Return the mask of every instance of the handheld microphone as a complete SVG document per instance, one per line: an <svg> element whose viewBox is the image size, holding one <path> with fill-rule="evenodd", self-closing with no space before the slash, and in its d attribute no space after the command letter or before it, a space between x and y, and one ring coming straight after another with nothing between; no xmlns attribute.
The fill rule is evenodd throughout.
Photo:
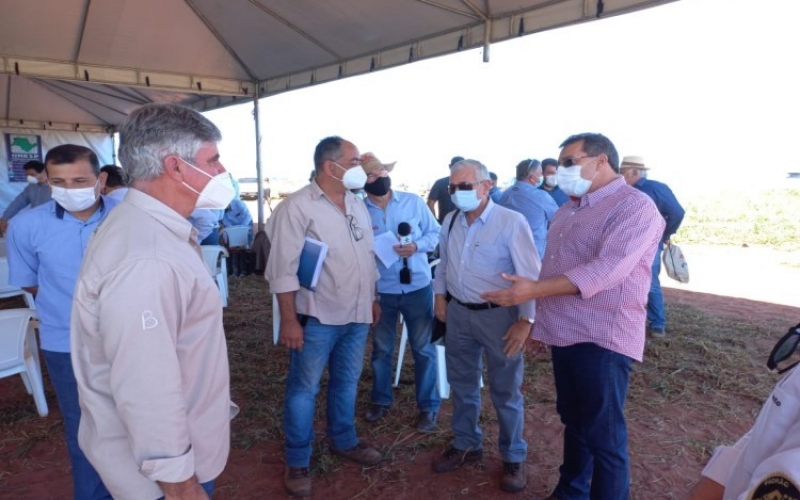
<svg viewBox="0 0 800 500"><path fill-rule="evenodd" d="M413 238L411 234L412 229L410 224L406 222L401 222L398 226L398 230L397 230L401 246L412 243L413 242ZM411 284L411 272L408 266L407 258L403 257L403 267L400 271L400 284Z"/></svg>

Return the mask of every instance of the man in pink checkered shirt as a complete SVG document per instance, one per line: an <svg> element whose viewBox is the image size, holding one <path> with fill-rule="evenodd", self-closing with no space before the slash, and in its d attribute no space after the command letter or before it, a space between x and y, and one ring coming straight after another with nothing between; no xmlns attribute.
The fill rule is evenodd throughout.
<svg viewBox="0 0 800 500"><path fill-rule="evenodd" d="M628 498L630 478L626 427L623 410L633 360L641 362L644 349L647 294L650 286L652 261L664 229L664 221L650 198L628 185L619 173L619 156L612 142L602 134L585 133L572 136L562 143L557 174L558 185L572 198L556 214L550 227L539 280L504 275L513 284L509 289L483 294L484 300L506 306L537 299L536 322L532 330L532 338L551 347L558 411L564 426L564 456L558 484L547 500L581 500L586 499L621 500Z"/></svg>

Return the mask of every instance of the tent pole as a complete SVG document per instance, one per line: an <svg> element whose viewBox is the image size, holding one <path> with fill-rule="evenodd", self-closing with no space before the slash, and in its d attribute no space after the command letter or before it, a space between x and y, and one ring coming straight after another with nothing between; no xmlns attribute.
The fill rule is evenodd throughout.
<svg viewBox="0 0 800 500"><path fill-rule="evenodd" d="M483 62L488 63L490 60L490 49L492 34L492 23L491 19L486 19L485 23L484 34L484 43L483 58Z"/></svg>
<svg viewBox="0 0 800 500"><path fill-rule="evenodd" d="M263 180L260 143L261 142L259 112L259 85L256 81L254 97L254 109L253 113L255 124L256 148L256 169L258 185L257 186L257 212L258 222L257 231L264 230L264 197Z"/></svg>

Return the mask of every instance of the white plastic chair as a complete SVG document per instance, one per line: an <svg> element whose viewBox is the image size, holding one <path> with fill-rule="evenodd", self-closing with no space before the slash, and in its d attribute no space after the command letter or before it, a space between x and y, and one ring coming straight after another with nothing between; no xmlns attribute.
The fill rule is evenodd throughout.
<svg viewBox="0 0 800 500"><path fill-rule="evenodd" d="M36 310L34 298L30 293L26 292L20 288L13 286L9 284L9 270L7 257L0 257L0 298L8 298L16 296L23 296L27 306L31 309Z"/></svg>
<svg viewBox="0 0 800 500"><path fill-rule="evenodd" d="M250 226L242 225L237 226L224 227L220 233L220 241L224 243L227 248L241 248L245 249L249 248L249 240L248 236L250 231L252 228Z"/></svg>
<svg viewBox="0 0 800 500"><path fill-rule="evenodd" d="M35 331L32 321L36 316L36 312L32 309L9 309L0 311L0 378L20 374L27 391L33 395L38 414L43 417L48 416L48 408L45 396L38 348Z"/></svg>
<svg viewBox="0 0 800 500"><path fill-rule="evenodd" d="M211 275L215 280L221 293L223 307L227 307L228 303L227 261L228 253L224 247L217 245L201 245L204 260Z"/></svg>

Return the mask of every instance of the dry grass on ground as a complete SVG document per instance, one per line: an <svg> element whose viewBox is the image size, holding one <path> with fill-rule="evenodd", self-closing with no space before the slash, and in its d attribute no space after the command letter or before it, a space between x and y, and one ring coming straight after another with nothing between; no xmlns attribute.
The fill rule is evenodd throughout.
<svg viewBox="0 0 800 500"><path fill-rule="evenodd" d="M668 339L648 342L644 363L635 365L627 405L634 499L681 498L717 444L734 441L750 424L777 378L765 370L765 357L774 342L792 323L792 319L775 319L771 324L756 324L709 316L688 306L668 306L671 328ZM282 407L287 358L282 347L272 345L270 298L264 278L254 276L231 280L231 306L224 311L231 369L232 397L243 409L233 423L233 446L235 453L257 448L260 457L246 461L253 469L223 477L215 499L242 497L246 481L265 481L262 464L270 460L279 461L283 414ZM380 466L365 470L345 483L350 490L334 490L327 498L426 498L426 492L436 491L439 498L457 498L479 490L481 498L510 498L489 483L488 475L476 472L497 466L495 417L487 396L483 414L487 456L483 465L448 482L428 473L430 456L447 443L450 402L443 403L440 432L430 435L415 434L409 427L415 416L412 363L407 360L391 414L378 425L368 426L359 417L358 426L363 437L379 446L386 459ZM17 380L0 380L0 492L19 487L14 476L25 470L61 469L47 477L68 475L63 458L48 451L64 445L53 393L48 391L52 417L40 420L31 401ZM561 427L557 416L549 357L528 360L524 387L527 410L525 434L529 444L529 484L526 495L547 493L555 484L561 451ZM353 473L338 459L321 451L325 443L321 439L315 452L315 485L337 484L337 476ZM359 390L358 415L362 415L368 403L371 380L367 356ZM317 430L324 428L324 386L318 399ZM280 495L280 477L269 479ZM265 458L268 448L272 458Z"/></svg>

